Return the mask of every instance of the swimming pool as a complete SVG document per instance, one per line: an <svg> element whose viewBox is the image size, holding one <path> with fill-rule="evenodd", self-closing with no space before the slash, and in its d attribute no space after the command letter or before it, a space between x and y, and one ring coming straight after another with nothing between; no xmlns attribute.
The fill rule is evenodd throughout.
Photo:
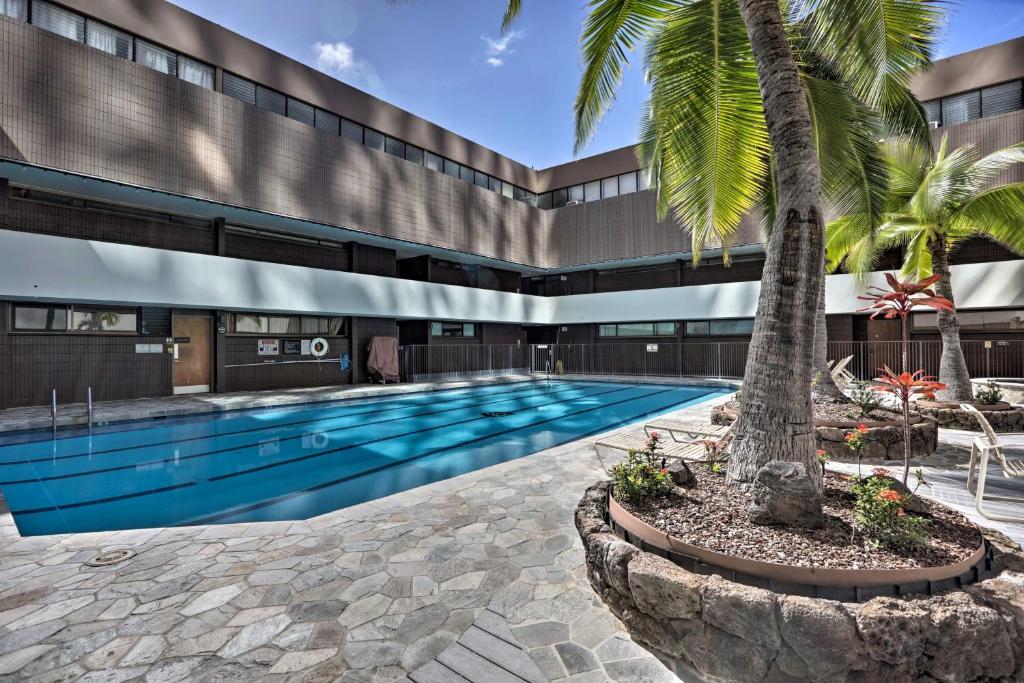
<svg viewBox="0 0 1024 683"><path fill-rule="evenodd" d="M99 433L0 445L0 487L22 535L222 523L302 519L503 462L725 393L725 389L696 386L565 381L531 381L326 403L130 423Z"/></svg>

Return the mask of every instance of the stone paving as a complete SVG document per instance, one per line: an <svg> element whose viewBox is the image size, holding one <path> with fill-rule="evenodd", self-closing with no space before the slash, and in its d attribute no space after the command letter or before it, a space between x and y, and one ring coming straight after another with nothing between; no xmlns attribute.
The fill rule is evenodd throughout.
<svg viewBox="0 0 1024 683"><path fill-rule="evenodd" d="M585 487L604 475L589 440L568 445L305 521L174 528L20 538L9 514L0 515L0 677L6 680L163 681L295 680L392 681L413 672L455 644L487 607L507 616L510 632L548 679L560 681L676 681L656 658L632 642L586 581L581 542L573 524L573 511ZM112 567L91 568L83 564L98 552L131 547L138 555Z"/></svg>

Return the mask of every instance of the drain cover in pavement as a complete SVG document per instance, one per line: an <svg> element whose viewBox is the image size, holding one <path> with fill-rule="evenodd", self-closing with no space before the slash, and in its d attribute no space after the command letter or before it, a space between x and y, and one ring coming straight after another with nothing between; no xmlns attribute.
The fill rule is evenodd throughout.
<svg viewBox="0 0 1024 683"><path fill-rule="evenodd" d="M118 549L99 554L84 563L91 567L101 567L113 565L127 560L135 556L136 552L130 549Z"/></svg>

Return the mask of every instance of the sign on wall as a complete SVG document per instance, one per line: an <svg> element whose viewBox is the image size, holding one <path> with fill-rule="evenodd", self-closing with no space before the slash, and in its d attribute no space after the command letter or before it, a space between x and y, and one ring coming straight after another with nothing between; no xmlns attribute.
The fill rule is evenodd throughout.
<svg viewBox="0 0 1024 683"><path fill-rule="evenodd" d="M647 344L646 347L646 351L654 353L658 352L659 348L659 344Z"/></svg>
<svg viewBox="0 0 1024 683"><path fill-rule="evenodd" d="M296 339L285 339L283 342L283 346L282 350L284 355L298 355L301 353L303 344L302 340Z"/></svg>
<svg viewBox="0 0 1024 683"><path fill-rule="evenodd" d="M263 356L275 356L280 354L279 339L258 339L258 355Z"/></svg>

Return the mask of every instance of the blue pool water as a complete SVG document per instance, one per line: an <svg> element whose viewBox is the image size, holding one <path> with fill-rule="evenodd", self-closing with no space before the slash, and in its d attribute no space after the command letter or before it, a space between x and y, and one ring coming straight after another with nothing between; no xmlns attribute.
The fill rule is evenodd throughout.
<svg viewBox="0 0 1024 683"><path fill-rule="evenodd" d="M22 535L236 522L302 519L513 459L726 392L712 387L595 382L535 381L280 408L250 410L161 421L133 422L99 433L0 445L0 487Z"/></svg>

